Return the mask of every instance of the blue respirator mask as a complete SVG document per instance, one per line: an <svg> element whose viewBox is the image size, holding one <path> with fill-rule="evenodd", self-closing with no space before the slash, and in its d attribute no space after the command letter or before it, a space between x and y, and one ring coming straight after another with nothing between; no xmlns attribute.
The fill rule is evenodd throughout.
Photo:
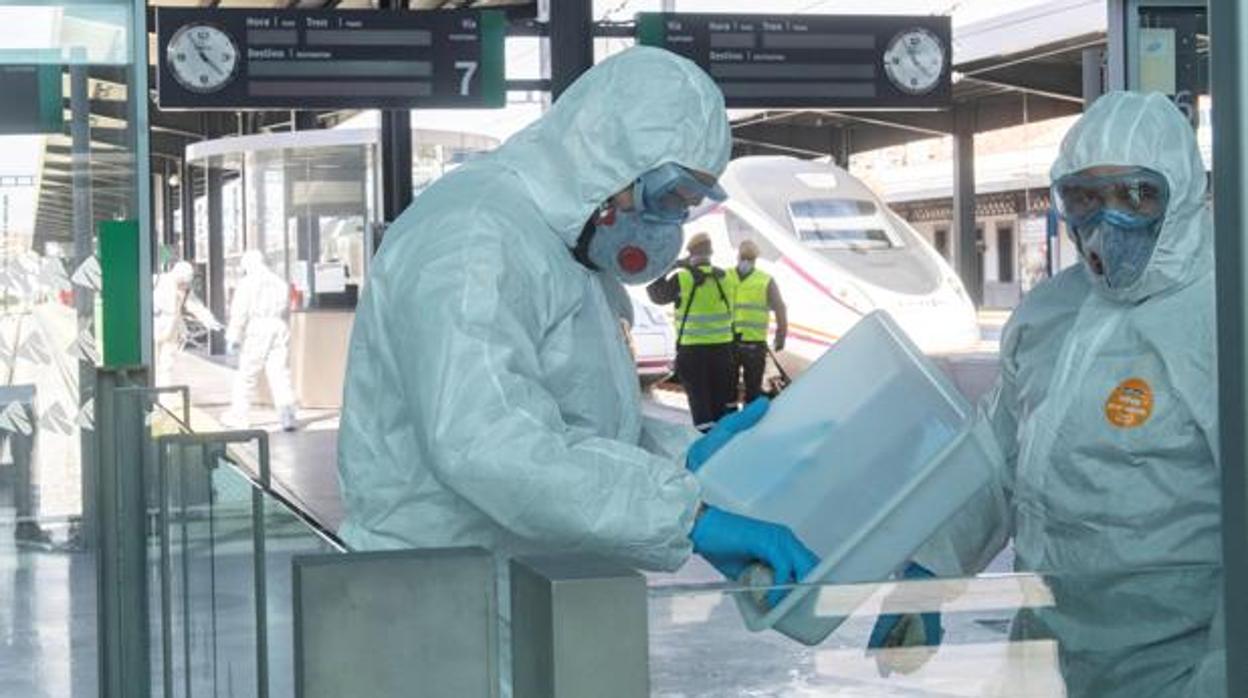
<svg viewBox="0 0 1248 698"><path fill-rule="evenodd" d="M1146 269L1155 249L1169 201L1169 188L1164 176L1152 170L1137 168L1119 174L1101 175L1072 174L1058 180L1053 187L1053 197L1058 213L1070 224L1077 245L1088 267L1095 275L1104 277L1107 287L1120 290L1134 284Z"/></svg>
<svg viewBox="0 0 1248 698"><path fill-rule="evenodd" d="M706 183L681 166L668 163L647 172L636 180L632 189L634 207L628 210L608 205L599 213L587 252L588 259L597 268L612 275L625 284L636 285L648 283L668 271L678 258L682 242L682 225L689 219L689 210L705 199L722 201L727 197L718 185Z"/></svg>

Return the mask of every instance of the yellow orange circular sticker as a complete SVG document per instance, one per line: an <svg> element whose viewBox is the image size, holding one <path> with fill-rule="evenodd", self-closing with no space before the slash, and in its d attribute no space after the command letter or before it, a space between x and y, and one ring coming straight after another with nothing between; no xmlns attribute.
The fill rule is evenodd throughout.
<svg viewBox="0 0 1248 698"><path fill-rule="evenodd" d="M1139 378L1130 378L1122 382L1112 391L1105 404L1105 415L1111 425L1121 428L1136 428L1147 422L1153 412L1154 400L1152 388L1147 382Z"/></svg>

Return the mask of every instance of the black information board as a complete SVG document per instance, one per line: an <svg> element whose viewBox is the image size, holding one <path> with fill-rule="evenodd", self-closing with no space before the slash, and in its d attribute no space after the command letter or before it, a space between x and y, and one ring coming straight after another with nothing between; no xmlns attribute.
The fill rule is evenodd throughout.
<svg viewBox="0 0 1248 698"><path fill-rule="evenodd" d="M697 62L721 87L729 107L747 108L906 109L940 109L951 105L951 21L948 16L752 15L661 13L640 13L637 22L637 41L642 44L664 48Z"/></svg>
<svg viewBox="0 0 1248 698"><path fill-rule="evenodd" d="M219 109L228 110L440 107L444 108L501 107L505 105L504 60L505 17L501 11L438 11L206 9L158 7L156 12L158 43L158 103L161 109Z"/></svg>

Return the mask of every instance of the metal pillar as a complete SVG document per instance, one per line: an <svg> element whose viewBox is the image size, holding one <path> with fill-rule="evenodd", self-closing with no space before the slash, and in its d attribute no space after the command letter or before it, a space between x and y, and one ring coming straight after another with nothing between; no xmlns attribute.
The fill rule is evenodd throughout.
<svg viewBox="0 0 1248 698"><path fill-rule="evenodd" d="M1225 573L1225 619L1229 696L1248 695L1248 599L1241 591L1248 586L1248 430L1244 426L1248 397L1248 248L1243 234L1248 222L1248 203L1243 196L1243 188L1248 181L1248 141L1245 137L1243 124L1248 115L1248 47L1243 43L1248 34L1248 9L1237 0L1216 0L1210 3L1210 24L1212 35L1212 93L1215 107L1213 181L1215 206L1219 416L1221 449L1223 524L1223 561Z"/></svg>
<svg viewBox="0 0 1248 698"><path fill-rule="evenodd" d="M131 0L130 59L127 66L128 118L128 134L135 168L131 198L131 217L138 221L139 239L144 243L153 239L153 222L151 216L151 190L148 185L151 169L149 137L149 43L146 28L147 0ZM153 312L151 283L141 284L139 304L141 359L147 365L152 365L152 330ZM151 279L153 271L152 244L140 244L139 259L139 273L142 279ZM85 403L89 396L84 390L80 400Z"/></svg>
<svg viewBox="0 0 1248 698"><path fill-rule="evenodd" d="M381 112L381 141L383 218L386 223L391 223L405 210L412 200L412 144L410 112L389 110Z"/></svg>
<svg viewBox="0 0 1248 698"><path fill-rule="evenodd" d="M151 441L146 424L145 393L132 387L147 385L147 378L143 371L101 369L98 373L97 428L93 436L98 439L99 493L98 515L99 549L96 556L98 605L99 691L100 698L145 698L150 695L151 676L146 553L148 541L144 462L149 458Z"/></svg>
<svg viewBox="0 0 1248 698"><path fill-rule="evenodd" d="M73 237L73 271L77 270L94 256L90 135L90 123L88 79L85 50L79 49L74 52L70 75L72 177ZM89 432L83 431L79 436L79 458L82 505L79 534L84 547L90 549L96 546L97 519L95 508L97 481L95 463L94 443ZM77 334L90 333L94 322L94 292L85 285L74 285L74 295ZM77 403L81 405L94 394L94 367L83 361L78 361L78 386Z"/></svg>
<svg viewBox="0 0 1248 698"><path fill-rule="evenodd" d="M513 698L576 698L584 695L599 698L646 698L649 694L648 635L646 583L642 574L608 560L582 556L518 558L510 562L512 623L511 630Z"/></svg>
<svg viewBox="0 0 1248 698"><path fill-rule="evenodd" d="M208 275L207 284L207 305L214 316L219 319L225 317L226 303L224 265L223 214L223 198L224 170L218 165L223 164L210 159L207 170ZM210 350L212 354L224 353L224 339L221 332L211 332Z"/></svg>
<svg viewBox="0 0 1248 698"><path fill-rule="evenodd" d="M189 261L194 260L196 255L195 242L195 222L194 169L190 162L183 158L181 166L179 193L180 197L180 214L182 221L182 259Z"/></svg>
<svg viewBox="0 0 1248 698"><path fill-rule="evenodd" d="M1104 51L1098 47L1083 49L1081 58L1082 70L1082 93L1085 112L1105 91L1104 60Z"/></svg>
<svg viewBox="0 0 1248 698"><path fill-rule="evenodd" d="M983 281L981 277L980 251L976 231L976 197L974 167L974 141L976 128L974 107L956 106L954 113L953 158L954 176L953 215L956 267L968 294L977 308L983 303Z"/></svg>
<svg viewBox="0 0 1248 698"><path fill-rule="evenodd" d="M593 0L561 0L552 4L548 26L550 61L551 97L556 99L584 72L594 65L593 28Z"/></svg>
<svg viewBox="0 0 1248 698"><path fill-rule="evenodd" d="M1107 70L1105 87L1107 91L1124 90L1128 88L1127 42L1128 20L1130 0L1108 0L1107 5L1108 18L1107 25Z"/></svg>
<svg viewBox="0 0 1248 698"><path fill-rule="evenodd" d="M384 225L392 223L412 202L412 146L410 110L382 110L381 115L381 131L380 135L382 207ZM379 8L399 11L405 11L406 0L379 0Z"/></svg>
<svg viewBox="0 0 1248 698"><path fill-rule="evenodd" d="M177 242L174 233L174 190L171 182L176 173L176 168L173 162L167 159L163 163L163 171L161 191L161 221L162 233L161 240L164 245L171 246Z"/></svg>
<svg viewBox="0 0 1248 698"><path fill-rule="evenodd" d="M319 217L308 213L304 212L298 215L297 222L296 259L307 267L306 287L308 296L306 303L308 307L318 307L315 270L320 248Z"/></svg>

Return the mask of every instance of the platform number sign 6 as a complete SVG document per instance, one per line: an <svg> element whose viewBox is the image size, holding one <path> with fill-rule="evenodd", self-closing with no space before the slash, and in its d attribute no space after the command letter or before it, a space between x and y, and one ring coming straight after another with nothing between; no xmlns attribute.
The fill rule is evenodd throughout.
<svg viewBox="0 0 1248 698"><path fill-rule="evenodd" d="M469 96L471 81L477 70L479 65L477 61L458 61L454 63L455 69L464 71L461 77L460 90L460 96Z"/></svg>

